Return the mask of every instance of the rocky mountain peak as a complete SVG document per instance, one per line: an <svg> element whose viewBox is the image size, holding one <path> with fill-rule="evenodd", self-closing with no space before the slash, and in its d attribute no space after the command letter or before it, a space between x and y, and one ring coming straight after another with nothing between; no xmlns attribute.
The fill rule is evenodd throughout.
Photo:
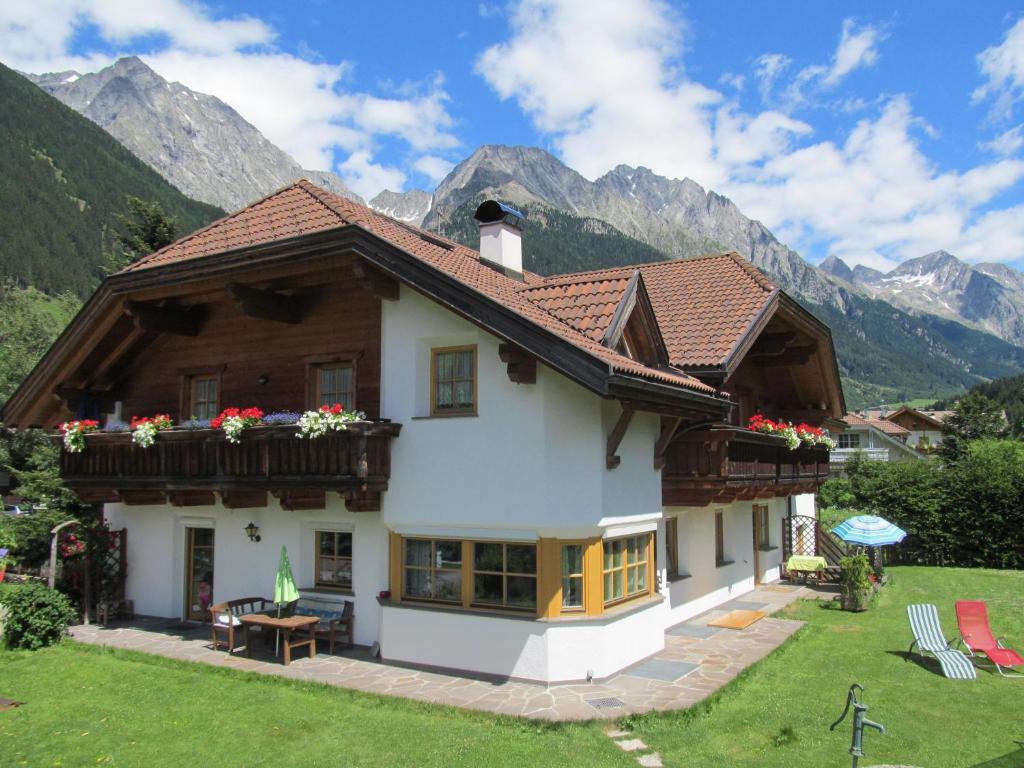
<svg viewBox="0 0 1024 768"><path fill-rule="evenodd" d="M400 193L384 190L367 203L372 209L397 220L409 223L415 226L420 226L430 209L432 201L432 195L425 191L413 189Z"/></svg>
<svg viewBox="0 0 1024 768"><path fill-rule="evenodd" d="M842 259L834 255L828 257L818 264L819 269L835 277L848 282L854 282L854 272Z"/></svg>
<svg viewBox="0 0 1024 768"><path fill-rule="evenodd" d="M196 92L179 83L169 83L137 56L124 57L98 72L81 75L64 73L27 76L44 90L102 127L187 196L233 211L299 178L308 177L333 192L361 201L339 178L330 172L304 170L295 160L273 144L226 103L213 96Z"/></svg>

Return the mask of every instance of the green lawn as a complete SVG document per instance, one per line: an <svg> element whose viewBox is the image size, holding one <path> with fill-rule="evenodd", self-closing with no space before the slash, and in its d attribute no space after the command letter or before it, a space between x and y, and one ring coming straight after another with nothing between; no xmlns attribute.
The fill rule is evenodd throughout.
<svg viewBox="0 0 1024 768"><path fill-rule="evenodd" d="M602 732L599 724L552 725L483 715L309 684L166 660L146 655L67 644L34 653L0 653L0 695L26 702L25 706L0 714L0 766L84 766L89 765L162 766L216 765L231 766L463 766L565 766L570 755L573 764L592 766L636 766Z"/></svg>
<svg viewBox="0 0 1024 768"><path fill-rule="evenodd" d="M0 695L24 701L26 706L0 714L0 766L186 765L209 761L224 765L469 766L636 766L603 735L601 723L552 725L489 716L135 654L69 644L34 653L0 652ZM667 766L779 767L848 765L849 721L833 734L827 726L840 713L850 682L865 684L870 718L886 724L888 734L867 733L864 766L899 763L936 768L951 767L1024 768L1024 751L1018 752L1013 739L1024 739L1024 680L1008 680L981 671L976 682L950 682L902 656L910 640L904 605L922 600L938 604L947 635L955 632L953 601L958 598L986 598L996 630L1015 647L1024 648L1024 572L891 567L892 582L867 614L845 614L810 601L790 607L789 615L809 623L794 639L703 705L691 711L635 717L627 721L639 737L662 754Z"/></svg>
<svg viewBox="0 0 1024 768"><path fill-rule="evenodd" d="M851 614L806 601L789 607L787 616L809 622L797 637L703 705L685 712L637 717L630 721L639 737L663 755L666 766L755 766L759 768L849 765L850 719L831 734L827 726L840 715L850 683L864 684L869 718L885 725L888 733L866 732L864 765L907 764L932 768L979 766L1007 768L1024 766L1024 750L1019 750L1013 740L1024 740L1024 679L1012 680L980 670L976 682L950 681L902 656L911 641L905 606L915 601L936 603L947 637L955 634L955 599L986 599L996 634L1005 636L1008 645L1024 651L1024 572L895 567L889 569L892 581L867 614Z"/></svg>

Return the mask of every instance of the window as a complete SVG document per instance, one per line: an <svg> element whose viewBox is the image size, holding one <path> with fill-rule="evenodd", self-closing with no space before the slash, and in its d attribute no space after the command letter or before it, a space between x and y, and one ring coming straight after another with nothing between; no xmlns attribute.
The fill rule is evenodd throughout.
<svg viewBox="0 0 1024 768"><path fill-rule="evenodd" d="M562 610L582 609L584 607L583 598L584 583L583 574L583 544L567 544L562 547L561 565L562 581Z"/></svg>
<svg viewBox="0 0 1024 768"><path fill-rule="evenodd" d="M532 544L498 543L493 542L474 542L473 547L473 603L478 605L497 606L509 608L536 610L537 579L536 546Z"/></svg>
<svg viewBox="0 0 1024 768"><path fill-rule="evenodd" d="M604 585L604 601L605 605L621 601L648 592L647 569L651 535L647 533L641 535L604 541L603 547L604 561L603 567Z"/></svg>
<svg viewBox="0 0 1024 768"><path fill-rule="evenodd" d="M347 412L355 408L354 376L354 369L350 363L332 363L316 366L316 385L315 406L341 404Z"/></svg>
<svg viewBox="0 0 1024 768"><path fill-rule="evenodd" d="M860 433L849 433L843 432L838 434L838 448L845 449L856 449L860 447Z"/></svg>
<svg viewBox="0 0 1024 768"><path fill-rule="evenodd" d="M352 589L352 533L339 531L316 531L315 585L343 589Z"/></svg>
<svg viewBox="0 0 1024 768"><path fill-rule="evenodd" d="M715 510L715 552L716 566L722 566L728 564L725 555L724 530L724 514L723 510Z"/></svg>
<svg viewBox="0 0 1024 768"><path fill-rule="evenodd" d="M763 550L767 550L771 548L771 539L769 505L753 505L754 513L758 519L758 534L759 532L758 545L759 549Z"/></svg>
<svg viewBox="0 0 1024 768"><path fill-rule="evenodd" d="M188 379L188 396L187 419L208 420L215 418L219 412L218 388L219 376L211 374L192 375Z"/></svg>
<svg viewBox="0 0 1024 768"><path fill-rule="evenodd" d="M679 576L678 541L678 517L666 517L665 523L666 554L667 558L666 563L667 577L671 579Z"/></svg>
<svg viewBox="0 0 1024 768"><path fill-rule="evenodd" d="M462 542L458 540L405 539L403 594L405 598L460 603L462 598Z"/></svg>
<svg viewBox="0 0 1024 768"><path fill-rule="evenodd" d="M434 349L431 356L431 415L448 415L471 414L476 413L476 346Z"/></svg>

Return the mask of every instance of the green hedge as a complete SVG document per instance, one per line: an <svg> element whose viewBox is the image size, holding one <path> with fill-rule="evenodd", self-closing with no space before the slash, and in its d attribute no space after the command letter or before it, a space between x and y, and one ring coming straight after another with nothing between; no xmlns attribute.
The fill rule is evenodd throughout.
<svg viewBox="0 0 1024 768"><path fill-rule="evenodd" d="M887 560L907 564L1014 569L1024 569L1024 443L1008 440L982 440L973 442L961 460L951 463L932 461L891 463L854 460L848 465L849 489L858 511L880 515L905 529L908 535L902 544L887 550ZM841 488L829 487L830 498L843 496Z"/></svg>
<svg viewBox="0 0 1024 768"><path fill-rule="evenodd" d="M4 626L4 638L9 648L35 650L59 642L66 633L68 625L76 618L76 613L67 597L62 593L39 584L27 583L5 591L0 598L7 611Z"/></svg>

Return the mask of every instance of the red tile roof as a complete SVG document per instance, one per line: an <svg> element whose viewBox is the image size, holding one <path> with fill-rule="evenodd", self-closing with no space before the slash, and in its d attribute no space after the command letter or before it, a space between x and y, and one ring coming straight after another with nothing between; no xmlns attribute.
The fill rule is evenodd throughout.
<svg viewBox="0 0 1024 768"><path fill-rule="evenodd" d="M624 268L601 270L549 278L545 283L557 285L564 294L568 292L567 286L578 285L577 295L586 295L587 287L625 283L635 268L640 270L668 352L670 364L683 368L703 368L723 365L777 289L768 278L739 254L726 253L688 259L665 261ZM606 326L612 316L605 305L591 301L598 316L583 319L589 327Z"/></svg>
<svg viewBox="0 0 1024 768"><path fill-rule="evenodd" d="M901 437L909 435L910 431L892 422L882 419L867 419L855 414L847 414L842 418L849 426L871 426L881 431L886 434L896 437Z"/></svg>
<svg viewBox="0 0 1024 768"><path fill-rule="evenodd" d="M553 294L533 301L522 282L512 279L481 262L477 252L432 233L398 222L367 207L326 191L305 180L301 180L241 210L203 228L130 265L125 271L141 270L351 225L360 227L452 277L468 288L499 302L527 320L556 334L606 363L615 371L706 392L714 392L713 388L679 370L650 368L601 345L597 331L605 310L589 314L585 311L573 318L566 307L555 307L559 299ZM536 275L526 274L526 285L548 284ZM594 293L592 307L605 306L600 293ZM610 288L607 298L612 298L615 289Z"/></svg>
<svg viewBox="0 0 1024 768"><path fill-rule="evenodd" d="M524 287L519 290L523 295L549 313L596 341L601 341L612 320L624 293L632 273L626 272L618 276L588 280L551 278L539 284Z"/></svg>

